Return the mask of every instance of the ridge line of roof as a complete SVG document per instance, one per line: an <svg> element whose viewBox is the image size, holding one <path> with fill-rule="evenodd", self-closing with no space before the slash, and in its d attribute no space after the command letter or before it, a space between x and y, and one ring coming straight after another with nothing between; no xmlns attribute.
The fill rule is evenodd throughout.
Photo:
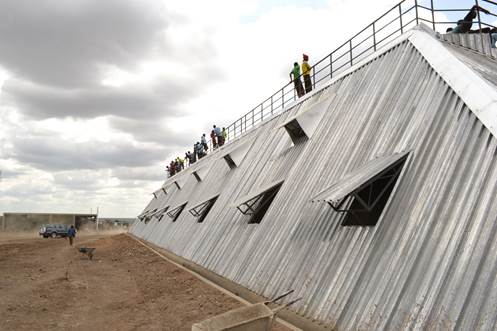
<svg viewBox="0 0 497 331"><path fill-rule="evenodd" d="M447 48L443 44L434 33L427 33L423 28L414 30L408 41L416 48L429 64L437 73L463 101L494 137L497 137L497 89L493 86L461 60Z"/></svg>

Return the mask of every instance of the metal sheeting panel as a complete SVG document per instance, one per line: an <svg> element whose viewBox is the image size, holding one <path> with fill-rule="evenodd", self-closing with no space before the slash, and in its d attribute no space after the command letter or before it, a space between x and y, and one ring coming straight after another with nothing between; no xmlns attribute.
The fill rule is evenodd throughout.
<svg viewBox="0 0 497 331"><path fill-rule="evenodd" d="M148 208L161 208L167 205L175 206L186 200L198 201L221 192L203 223L197 223L191 213L183 212L174 224L168 220L135 223L131 232L267 297L292 289L303 299L292 307L299 313L320 320L340 330L445 329L469 330L474 329L491 330L496 328L497 279L497 141L461 100L437 74L411 44L406 41L317 94L312 99L329 97L326 111L312 138L293 146L285 131L273 129L298 112L299 105L263 124L232 144L251 141L251 146L241 165L233 170L228 169L222 159L210 158L211 168L204 181L198 183L192 176L181 189L153 200ZM399 153L407 150L411 151L380 219L375 227L340 227L342 216L324 204L312 204L309 199L378 155ZM247 224L248 218L232 206L233 202L264 184L284 179L282 187L260 224Z"/></svg>

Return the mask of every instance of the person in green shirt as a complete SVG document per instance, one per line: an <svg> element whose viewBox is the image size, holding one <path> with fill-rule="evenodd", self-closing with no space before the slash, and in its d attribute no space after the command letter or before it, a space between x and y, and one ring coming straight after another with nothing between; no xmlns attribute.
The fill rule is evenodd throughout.
<svg viewBox="0 0 497 331"><path fill-rule="evenodd" d="M299 98L303 96L305 94L302 83L300 77L300 67L298 63L296 61L292 70L290 73L290 79L293 80L295 88L296 91ZM293 74L293 79L292 77Z"/></svg>

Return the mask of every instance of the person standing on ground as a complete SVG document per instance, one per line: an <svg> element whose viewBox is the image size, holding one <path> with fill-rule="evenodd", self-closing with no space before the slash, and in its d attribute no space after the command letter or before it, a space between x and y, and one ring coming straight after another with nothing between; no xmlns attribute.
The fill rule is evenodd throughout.
<svg viewBox="0 0 497 331"><path fill-rule="evenodd" d="M305 93L308 93L312 91L312 83L310 74L312 69L310 65L308 63L308 55L304 54L303 55L303 61L301 66L302 70L303 80L304 78Z"/></svg>
<svg viewBox="0 0 497 331"><path fill-rule="evenodd" d="M300 77L300 67L298 63L296 62L295 61L293 69L290 73L290 79L293 80L295 88L296 91L299 98L303 96L305 94ZM292 77L293 74L293 79Z"/></svg>
<svg viewBox="0 0 497 331"><path fill-rule="evenodd" d="M74 226L72 224L68 230L67 237L68 235L70 246L74 245L73 244L73 242L76 235L76 230Z"/></svg>

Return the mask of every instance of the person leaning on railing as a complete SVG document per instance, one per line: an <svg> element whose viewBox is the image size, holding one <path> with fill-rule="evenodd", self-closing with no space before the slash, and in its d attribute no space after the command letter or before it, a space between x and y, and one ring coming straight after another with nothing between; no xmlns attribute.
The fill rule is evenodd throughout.
<svg viewBox="0 0 497 331"><path fill-rule="evenodd" d="M300 79L300 67L298 63L296 61L292 70L290 73L290 79L293 80L295 88L296 91L299 98L303 96L305 93L303 88L302 83ZM292 77L293 74L293 79Z"/></svg>

